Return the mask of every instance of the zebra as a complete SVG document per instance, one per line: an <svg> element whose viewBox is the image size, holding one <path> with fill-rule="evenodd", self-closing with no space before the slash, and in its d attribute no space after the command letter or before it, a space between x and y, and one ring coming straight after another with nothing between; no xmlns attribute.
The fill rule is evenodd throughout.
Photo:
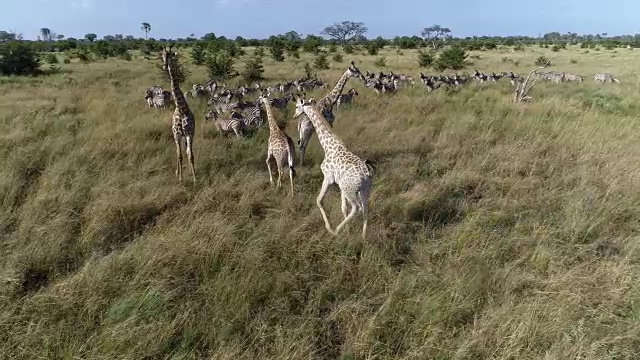
<svg viewBox="0 0 640 360"><path fill-rule="evenodd" d="M292 101L294 98L293 94L288 93L290 94L288 94L281 98L275 98L269 99L269 102L271 106L280 110L281 111L285 111L287 107L289 101Z"/></svg>
<svg viewBox="0 0 640 360"><path fill-rule="evenodd" d="M219 132L220 136L233 131L238 138L242 138L245 123L239 119L235 118L225 119L221 119L219 114L216 110L211 110L205 115L205 119L213 121L214 124Z"/></svg>
<svg viewBox="0 0 640 360"><path fill-rule="evenodd" d="M583 77L577 74L565 73L565 81L569 81L581 83L584 81Z"/></svg>
<svg viewBox="0 0 640 360"><path fill-rule="evenodd" d="M607 73L597 73L594 78L594 80L596 83L601 82L599 83L610 82L610 83L613 82L620 83L620 81L612 75Z"/></svg>
<svg viewBox="0 0 640 360"><path fill-rule="evenodd" d="M351 88L346 94L340 94L336 102L336 108L339 108L341 104L349 104L353 103L354 98L359 95L355 88Z"/></svg>
<svg viewBox="0 0 640 360"><path fill-rule="evenodd" d="M208 95L208 91L206 87L202 85L198 84L194 84L192 87L191 95L194 99L200 97L204 97Z"/></svg>
<svg viewBox="0 0 640 360"><path fill-rule="evenodd" d="M164 90L156 85L152 85L149 89L146 90L145 100L146 100L149 108L153 107L158 108L165 108L171 99L171 92Z"/></svg>

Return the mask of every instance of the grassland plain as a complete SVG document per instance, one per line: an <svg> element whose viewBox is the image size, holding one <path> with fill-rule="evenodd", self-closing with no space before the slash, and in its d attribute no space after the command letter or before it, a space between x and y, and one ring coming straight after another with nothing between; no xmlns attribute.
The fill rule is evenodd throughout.
<svg viewBox="0 0 640 360"><path fill-rule="evenodd" d="M145 108L144 89L158 81L154 61L143 60L64 64L62 74L36 78L0 78L0 200L0 358L13 359L536 359L633 359L640 355L640 190L640 105L639 51L570 49L557 52L532 46L519 53L506 49L476 53L468 70L530 72L537 57L544 54L554 62L551 68L585 75L585 84L537 84L530 104L511 105L512 89L508 83L469 85L453 91L440 90L427 94L422 86L382 98L352 79L360 94L354 107L337 110L335 130L354 152L378 162L372 195L369 238L359 238L359 218L338 238L326 233L315 200L323 178L318 167L323 155L316 138L312 140L305 165L298 168L294 197L270 187L265 163L267 128L248 139L222 138L204 118L206 104L189 100L197 119L195 149L197 184L179 183L174 174L175 152L170 129L171 112ZM387 70L419 77L415 52L385 49ZM267 84L303 76L302 60L277 63L265 59ZM352 58L362 70L379 71L373 64L376 58L359 53L318 74L333 84ZM325 202L334 225L342 215L335 187ZM623 83L594 85L593 74L604 71L617 75ZM182 57L193 74L182 88L206 81L205 71L189 63ZM287 132L297 139L291 108L280 120L287 122Z"/></svg>

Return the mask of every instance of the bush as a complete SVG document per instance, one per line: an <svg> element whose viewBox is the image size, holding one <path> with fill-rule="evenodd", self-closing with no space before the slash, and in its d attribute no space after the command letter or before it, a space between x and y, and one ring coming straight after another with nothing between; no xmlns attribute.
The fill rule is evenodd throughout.
<svg viewBox="0 0 640 360"><path fill-rule="evenodd" d="M329 62L328 62L326 54L324 52L320 52L315 58L314 63L314 67L318 69L329 69Z"/></svg>
<svg viewBox="0 0 640 360"><path fill-rule="evenodd" d="M382 57L378 57L374 63L374 65L378 66L379 67L386 67L386 59L383 55Z"/></svg>
<svg viewBox="0 0 640 360"><path fill-rule="evenodd" d="M192 60L195 65L202 65L205 63L206 59L206 54L204 46L200 43L196 43L193 48L192 51L191 56Z"/></svg>
<svg viewBox="0 0 640 360"><path fill-rule="evenodd" d="M257 47L254 51L254 56L261 57L261 58L265 56L264 48L262 47Z"/></svg>
<svg viewBox="0 0 640 360"><path fill-rule="evenodd" d="M220 51L220 52L209 55L206 61L206 65L207 71L209 78L218 81L223 81L237 76L238 75L233 66L234 62L233 58L228 52L224 51Z"/></svg>
<svg viewBox="0 0 640 360"><path fill-rule="evenodd" d="M352 54L356 51L355 50L354 46L350 44L347 44L343 46L343 49L344 53L348 54Z"/></svg>
<svg viewBox="0 0 640 360"><path fill-rule="evenodd" d="M339 53L337 53L333 55L333 60L338 63L343 62L343 56Z"/></svg>
<svg viewBox="0 0 640 360"><path fill-rule="evenodd" d="M435 63L435 69L441 71L447 69L459 70L463 68L467 65L466 60L467 56L466 52L462 48L458 46L454 46L442 52Z"/></svg>
<svg viewBox="0 0 640 360"><path fill-rule="evenodd" d="M552 45L554 46L550 49L554 52L556 52L560 51L561 47L558 45Z"/></svg>
<svg viewBox="0 0 640 360"><path fill-rule="evenodd" d="M190 74L189 70L182 65L178 58L174 57L172 67L172 72L178 84L182 84ZM167 82L171 82L168 71L165 71L161 62L158 62L156 66L158 70L158 77L162 80Z"/></svg>
<svg viewBox="0 0 640 360"><path fill-rule="evenodd" d="M524 46L521 44L517 44L519 45L514 46L514 51L524 51Z"/></svg>
<svg viewBox="0 0 640 360"><path fill-rule="evenodd" d="M130 61L132 60L132 56L130 52L128 51L124 53L125 54L120 55L120 58L126 61Z"/></svg>
<svg viewBox="0 0 640 360"><path fill-rule="evenodd" d="M420 67L422 68L429 67L433 64L434 60L433 53L422 50L418 50L418 62Z"/></svg>
<svg viewBox="0 0 640 360"><path fill-rule="evenodd" d="M70 64L71 62L70 58L67 57L63 59L63 63L66 64Z"/></svg>
<svg viewBox="0 0 640 360"><path fill-rule="evenodd" d="M572 64L576 64L579 62L577 60L573 59L571 59L570 62Z"/></svg>
<svg viewBox="0 0 640 360"><path fill-rule="evenodd" d="M305 63L304 67L305 77L306 79L310 79L313 75L313 70L309 63Z"/></svg>
<svg viewBox="0 0 640 360"><path fill-rule="evenodd" d="M551 64L551 62L544 56L540 56L536 59L535 64L535 65L539 66L543 66L548 63L550 66Z"/></svg>
<svg viewBox="0 0 640 360"><path fill-rule="evenodd" d="M44 60L47 64L57 64L59 63L58 59L56 55L52 53L49 53L45 55Z"/></svg>
<svg viewBox="0 0 640 360"><path fill-rule="evenodd" d="M249 84L254 82L259 81L264 79L264 69L263 65L262 58L254 54L245 64L245 68L242 74L243 79Z"/></svg>
<svg viewBox="0 0 640 360"><path fill-rule="evenodd" d="M329 53L335 53L337 51L337 47L336 45L332 43L329 47L328 50Z"/></svg>
<svg viewBox="0 0 640 360"><path fill-rule="evenodd" d="M285 60L284 53L285 49L284 42L280 39L271 37L273 38L269 40L268 45L269 50L271 55L271 58L278 62L281 62Z"/></svg>
<svg viewBox="0 0 640 360"><path fill-rule="evenodd" d="M8 43L0 44L0 75L31 75L39 73L40 61L39 55L27 44L19 42L12 42Z"/></svg>
<svg viewBox="0 0 640 360"><path fill-rule="evenodd" d="M378 51L379 49L376 43L370 42L366 44L366 46L368 54L374 56L378 54Z"/></svg>

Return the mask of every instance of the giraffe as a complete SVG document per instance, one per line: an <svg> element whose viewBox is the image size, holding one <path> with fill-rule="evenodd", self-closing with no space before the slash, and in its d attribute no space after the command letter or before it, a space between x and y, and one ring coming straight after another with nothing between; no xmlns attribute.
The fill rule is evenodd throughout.
<svg viewBox="0 0 640 360"><path fill-rule="evenodd" d="M182 180L182 156L181 141L184 136L186 143L186 151L194 183L196 182L194 166L193 145L195 130L195 118L187 103L183 93L176 78L176 74L172 71L175 63L175 57L177 53L173 52L171 45L168 48L164 47L161 53L163 61L163 70L168 71L170 79L172 95L176 107L172 117L172 132L176 146L177 158L177 163L176 174L181 182Z"/></svg>
<svg viewBox="0 0 640 360"><path fill-rule="evenodd" d="M334 106L337 102L348 80L352 77L359 77L364 83L366 80L352 60L350 67L342 75L332 90L327 93L324 97L317 102L317 107L328 122L328 123L332 128L335 117L332 110ZM298 122L299 139L298 143L300 150L300 161L302 165L306 149L314 132L314 128L311 122L306 115L302 114Z"/></svg>
<svg viewBox="0 0 640 360"><path fill-rule="evenodd" d="M295 147L293 141L283 130L279 128L275 120L266 90L264 90L258 99L265 107L269 129L269 136L266 163L268 167L270 182L273 186L273 179L270 160L273 157L276 162L278 173L277 187L281 187L281 180L283 172L283 166L286 160L289 166L289 172L291 192L292 197L294 192L293 179L296 174L294 168L294 157Z"/></svg>
<svg viewBox="0 0 640 360"><path fill-rule="evenodd" d="M359 209L363 216L362 237L366 239L369 195L371 190L374 166L371 161L362 159L350 151L339 137L333 133L329 124L317 108L314 101L307 101L302 97L296 99L296 110L295 115L305 114L313 124L324 153L324 158L320 166L324 178L320 192L316 200L324 221L326 229L335 236L355 215ZM344 219L336 228L332 230L322 203L329 186L336 182L341 191L342 211ZM351 205L351 211L347 214L348 209L347 202Z"/></svg>

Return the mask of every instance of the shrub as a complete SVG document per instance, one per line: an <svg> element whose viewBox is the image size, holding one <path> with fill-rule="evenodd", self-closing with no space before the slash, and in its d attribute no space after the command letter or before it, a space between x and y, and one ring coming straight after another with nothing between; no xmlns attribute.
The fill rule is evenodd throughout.
<svg viewBox="0 0 640 360"><path fill-rule="evenodd" d="M514 51L524 51L524 46L521 44L517 44L519 45L514 46Z"/></svg>
<svg viewBox="0 0 640 360"><path fill-rule="evenodd" d="M306 78L308 79L312 77L313 75L313 70L309 63L305 63L304 67L305 77Z"/></svg>
<svg viewBox="0 0 640 360"><path fill-rule="evenodd" d="M458 70L464 68L467 64L466 60L467 56L466 52L462 48L458 46L454 46L442 52L436 61L435 64L436 69L440 71L448 69Z"/></svg>
<svg viewBox="0 0 640 360"><path fill-rule="evenodd" d="M378 54L378 52L379 48L378 48L377 44L376 44L372 42L368 42L366 46L368 54L374 56Z"/></svg>
<svg viewBox="0 0 640 360"><path fill-rule="evenodd" d="M66 57L63 59L63 63L66 64L70 64L71 62L70 58Z"/></svg>
<svg viewBox="0 0 640 360"><path fill-rule="evenodd" d="M56 55L52 53L49 53L45 55L44 60L47 64L57 64L59 63L58 59Z"/></svg>
<svg viewBox="0 0 640 360"><path fill-rule="evenodd" d="M0 75L32 75L39 72L40 62L39 55L27 44L19 42L9 42L11 43L0 44Z"/></svg>
<svg viewBox="0 0 640 360"><path fill-rule="evenodd" d="M551 62L544 56L540 56L536 59L535 64L535 65L539 66L543 66L548 63L550 66L551 64Z"/></svg>
<svg viewBox="0 0 640 360"><path fill-rule="evenodd" d="M560 51L561 47L558 45L552 45L554 46L550 49L554 52L556 52Z"/></svg>
<svg viewBox="0 0 640 360"><path fill-rule="evenodd" d="M284 54L285 48L283 40L273 37L269 40L268 45L268 46L271 56L271 58L278 62L281 62L285 60Z"/></svg>
<svg viewBox="0 0 640 360"><path fill-rule="evenodd" d="M224 51L220 51L220 52L209 55L206 61L206 65L207 71L209 78L218 81L223 81L237 76L238 75L233 66L234 62L233 58L228 52Z"/></svg>
<svg viewBox="0 0 640 360"><path fill-rule="evenodd" d="M260 57L264 57L265 55L264 48L262 47L257 47L254 51L254 56Z"/></svg>
<svg viewBox="0 0 640 360"><path fill-rule="evenodd" d="M206 59L206 52L204 46L200 43L196 43L193 48L192 51L191 56L192 60L195 65L202 65L205 63Z"/></svg>
<svg viewBox="0 0 640 360"><path fill-rule="evenodd" d="M245 68L242 74L243 79L248 83L253 83L251 82L259 81L264 79L264 69L263 65L262 58L254 54L245 64Z"/></svg>
<svg viewBox="0 0 640 360"><path fill-rule="evenodd" d="M327 59L327 55L323 52L321 52L315 57L314 62L314 67L318 69L329 69L329 63Z"/></svg>
<svg viewBox="0 0 640 360"><path fill-rule="evenodd" d="M378 57L373 64L379 67L385 67L386 65L386 59L383 55L382 57Z"/></svg>
<svg viewBox="0 0 640 360"><path fill-rule="evenodd" d="M179 56L173 58L172 71L176 80L180 84L182 84L190 74L189 70L183 66L183 65L179 60ZM158 70L158 76L162 81L170 82L169 72L164 70L161 62L156 63L156 67Z"/></svg>
<svg viewBox="0 0 640 360"><path fill-rule="evenodd" d="M419 50L418 53L418 62L420 67L422 68L429 67L433 65L434 59L433 54L430 52L423 50Z"/></svg>
<svg viewBox="0 0 640 360"><path fill-rule="evenodd" d="M347 54L351 54L355 52L355 50L354 46L350 44L347 44L343 46L343 51Z"/></svg>
<svg viewBox="0 0 640 360"><path fill-rule="evenodd" d="M130 52L128 51L124 53L125 54L120 55L120 58L126 61L130 61L132 60L132 56Z"/></svg>
<svg viewBox="0 0 640 360"><path fill-rule="evenodd" d="M572 64L576 64L579 62L577 60L573 59L571 59L570 62Z"/></svg>
<svg viewBox="0 0 640 360"><path fill-rule="evenodd" d="M337 51L337 47L336 44L331 43L328 49L329 54L330 53L335 53Z"/></svg>
<svg viewBox="0 0 640 360"><path fill-rule="evenodd" d="M343 56L339 53L337 53L333 55L333 60L336 62L343 62Z"/></svg>

